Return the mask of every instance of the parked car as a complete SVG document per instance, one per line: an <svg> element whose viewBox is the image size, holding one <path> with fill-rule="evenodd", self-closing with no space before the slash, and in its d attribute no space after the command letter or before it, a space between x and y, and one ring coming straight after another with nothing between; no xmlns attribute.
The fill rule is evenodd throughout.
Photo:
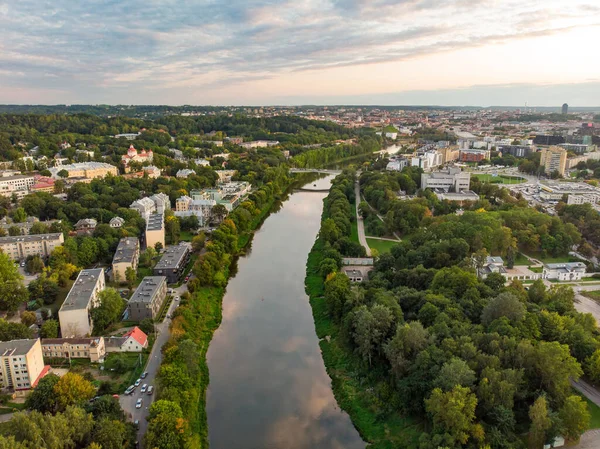
<svg viewBox="0 0 600 449"><path fill-rule="evenodd" d="M132 385L128 387L125 391L125 395L129 395L132 394L136 387L134 386L136 385Z"/></svg>
<svg viewBox="0 0 600 449"><path fill-rule="evenodd" d="M153 393L153 386L149 385L151 386L148 386L147 393L148 395L152 395Z"/></svg>
<svg viewBox="0 0 600 449"><path fill-rule="evenodd" d="M136 388L137 387L141 384L141 380L139 377L135 382L134 384Z"/></svg>
<svg viewBox="0 0 600 449"><path fill-rule="evenodd" d="M147 384L143 384L140 390L140 391L142 394L146 392L147 390L147 386L148 388Z"/></svg>
<svg viewBox="0 0 600 449"><path fill-rule="evenodd" d="M143 399L141 398L139 398L136 402L136 409L141 409L143 403Z"/></svg>
<svg viewBox="0 0 600 449"><path fill-rule="evenodd" d="M133 425L137 428L135 429L139 429L139 421L140 420L136 419L133 424L135 424Z"/></svg>
<svg viewBox="0 0 600 449"><path fill-rule="evenodd" d="M147 377L148 373L149 372L143 372L140 377L141 379L145 379Z"/></svg>

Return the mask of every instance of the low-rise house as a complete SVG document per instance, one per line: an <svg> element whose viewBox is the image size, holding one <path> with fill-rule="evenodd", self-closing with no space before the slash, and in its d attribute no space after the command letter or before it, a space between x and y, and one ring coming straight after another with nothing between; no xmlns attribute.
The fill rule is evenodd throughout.
<svg viewBox="0 0 600 449"><path fill-rule="evenodd" d="M63 358L70 359L77 358L88 359L93 363L99 363L103 362L106 353L104 337L88 337L86 338L66 338L42 339L41 343L44 357L48 359L57 358Z"/></svg>
<svg viewBox="0 0 600 449"><path fill-rule="evenodd" d="M368 273L372 270L372 266L369 270L367 267L358 267L354 266L352 267L344 267L342 270L345 275L349 278L351 282L355 283L364 281L368 280Z"/></svg>
<svg viewBox="0 0 600 449"><path fill-rule="evenodd" d="M176 176L178 178L186 178L191 175L195 174L195 171L191 169L181 169L177 171Z"/></svg>
<svg viewBox="0 0 600 449"><path fill-rule="evenodd" d="M76 228L77 235L88 235L88 236L93 234L97 226L97 220L92 218L85 218L87 219L82 219L78 221L75 225L75 230Z"/></svg>
<svg viewBox="0 0 600 449"><path fill-rule="evenodd" d="M503 275L507 274L504 265L504 260L500 257L488 256L485 263L482 268L478 269L478 275L484 280L489 274L494 273L499 273Z"/></svg>
<svg viewBox="0 0 600 449"><path fill-rule="evenodd" d="M139 285L129 300L128 304L130 319L138 321L148 318L155 319L166 297L167 291L167 278L164 276L146 276Z"/></svg>
<svg viewBox="0 0 600 449"><path fill-rule="evenodd" d="M113 228L120 228L124 225L125 221L123 218L117 216L117 217L112 218L109 223L110 227Z"/></svg>
<svg viewBox="0 0 600 449"><path fill-rule="evenodd" d="M148 340L147 335L137 326L122 336L120 337L105 337L106 352L110 353L113 352L141 352L148 347Z"/></svg>
<svg viewBox="0 0 600 449"><path fill-rule="evenodd" d="M140 251L139 239L135 237L127 237L120 240L113 258L112 265L112 273L113 279L117 282L122 282L126 281L126 272L128 268L132 268L137 271Z"/></svg>
<svg viewBox="0 0 600 449"><path fill-rule="evenodd" d="M41 344L39 339L22 339L3 342L0 342L0 387L15 391L16 396L24 396L28 391L36 386L39 380L48 373L49 367L44 365L43 354Z"/></svg>
<svg viewBox="0 0 600 449"><path fill-rule="evenodd" d="M154 179L160 177L161 173L160 169L158 167L154 166L147 166L142 168L143 171L147 174L149 178Z"/></svg>
<svg viewBox="0 0 600 449"><path fill-rule="evenodd" d="M545 264L543 270L543 278L551 280L568 281L581 280L586 273L586 265L582 262L569 262L567 263L557 263Z"/></svg>

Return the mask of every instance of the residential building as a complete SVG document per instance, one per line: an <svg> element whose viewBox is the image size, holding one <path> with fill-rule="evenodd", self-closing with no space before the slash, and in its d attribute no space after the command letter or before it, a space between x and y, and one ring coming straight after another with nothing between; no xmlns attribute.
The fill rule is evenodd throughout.
<svg viewBox="0 0 600 449"><path fill-rule="evenodd" d="M200 158L195 160L194 159L194 163L198 166L201 166L206 167L210 166L210 162L209 161L205 159Z"/></svg>
<svg viewBox="0 0 600 449"><path fill-rule="evenodd" d="M485 263L482 268L478 269L478 276L484 279L491 273L499 273L503 275L507 272L504 266L504 262L502 258L498 257L488 256Z"/></svg>
<svg viewBox="0 0 600 449"><path fill-rule="evenodd" d="M540 152L540 166L544 166L545 174L551 174L554 172L558 172L560 176L564 176L565 171L566 167L567 155L567 151L563 148L555 146L552 146L548 148L543 148Z"/></svg>
<svg viewBox="0 0 600 449"><path fill-rule="evenodd" d="M147 222L145 234L145 242L146 248L151 247L155 247L156 243L161 243L162 247L165 248L165 237L164 214L153 214L148 217Z"/></svg>
<svg viewBox="0 0 600 449"><path fill-rule="evenodd" d="M12 236L0 237L0 249L5 253L13 260L23 260L30 256L38 255L41 257L48 257L56 247L61 246L64 242L64 237L62 233L54 233L50 234L27 235L19 236Z"/></svg>
<svg viewBox="0 0 600 449"><path fill-rule="evenodd" d="M576 168L577 165L581 162L586 162L589 158L589 154L583 154L585 155L581 155L573 157L567 158L565 168L566 170L570 170ZM594 153L589 153L592 154Z"/></svg>
<svg viewBox="0 0 600 449"><path fill-rule="evenodd" d="M216 172L219 177L219 184L231 182L232 178L236 173L236 170L216 170Z"/></svg>
<svg viewBox="0 0 600 449"><path fill-rule="evenodd" d="M176 208L174 214L179 217L185 217L194 215L198 218L199 226L206 226L209 222L212 208L217 204L215 200L205 199L200 199L194 200L188 196L182 196L176 200Z"/></svg>
<svg viewBox="0 0 600 449"><path fill-rule="evenodd" d="M139 327L135 326L134 328L126 333L122 336L105 337L106 352L141 352L148 347L148 337Z"/></svg>
<svg viewBox="0 0 600 449"><path fill-rule="evenodd" d="M32 227L37 223L40 223L49 228L55 223L61 223L61 220L49 220L41 222L37 217L27 217L26 222L16 223L11 219L7 215L0 220L0 228L4 228L3 229L8 232L11 227L15 227L19 228L21 235L29 235Z"/></svg>
<svg viewBox="0 0 600 449"><path fill-rule="evenodd" d="M502 156L511 155L518 158L526 157L532 152L532 148L530 146L518 145L501 145L496 148L502 155Z"/></svg>
<svg viewBox="0 0 600 449"><path fill-rule="evenodd" d="M81 270L58 313L62 337L82 337L91 335L93 328L93 322L91 316L91 309L99 305L99 294L105 287L105 277L103 268L97 269L87 269Z"/></svg>
<svg viewBox="0 0 600 449"><path fill-rule="evenodd" d="M233 144L240 145L242 142L243 144L243 137L226 137L225 140Z"/></svg>
<svg viewBox="0 0 600 449"><path fill-rule="evenodd" d="M127 152L127 154L122 156L122 162L125 167L125 171L127 172L129 171L128 164L133 162L142 163L153 162L153 153L151 149L147 151L143 149L138 153L132 143Z"/></svg>
<svg viewBox="0 0 600 449"><path fill-rule="evenodd" d="M447 164L458 160L460 152L456 146L443 146L445 147L438 148L438 152L442 155L442 163Z"/></svg>
<svg viewBox="0 0 600 449"><path fill-rule="evenodd" d="M155 276L166 276L168 283L176 283L180 278L189 260L190 254L190 246L186 243L183 243L167 247L158 263L155 266L153 272Z"/></svg>
<svg viewBox="0 0 600 449"><path fill-rule="evenodd" d="M459 160L462 162L479 162L483 160L490 160L490 150L468 149L460 149Z"/></svg>
<svg viewBox="0 0 600 449"><path fill-rule="evenodd" d="M21 198L29 193L30 188L35 184L35 177L32 175L13 175L11 176L6 176L0 177L0 195L10 197L14 194L19 198Z"/></svg>
<svg viewBox="0 0 600 449"><path fill-rule="evenodd" d="M223 183L218 188L209 188L201 190L192 190L190 193L192 200L212 200L216 202L216 204L221 204L230 212L242 202L251 189L251 185L247 182L234 181L234 182Z"/></svg>
<svg viewBox="0 0 600 449"><path fill-rule="evenodd" d="M565 142L565 138L560 135L547 135L539 134L534 137L533 143L536 145L541 145L545 146L558 145Z"/></svg>
<svg viewBox="0 0 600 449"><path fill-rule="evenodd" d="M588 203L594 205L600 203L600 193L590 193L588 194L576 195L570 194L567 198L567 205L579 205Z"/></svg>
<svg viewBox="0 0 600 449"><path fill-rule="evenodd" d="M465 202L474 202L479 200L479 196L476 192L469 190L463 190L459 192L443 192L436 191L434 192L439 200L442 201L444 200L452 202L456 202L462 205Z"/></svg>
<svg viewBox="0 0 600 449"><path fill-rule="evenodd" d="M159 168L155 166L146 166L142 168L143 172L147 173L148 177L152 179L156 179L161 176L161 172Z"/></svg>
<svg viewBox="0 0 600 449"><path fill-rule="evenodd" d="M118 217L114 217L110 220L109 225L112 228L120 228L125 224L125 220L123 218L116 216Z"/></svg>
<svg viewBox="0 0 600 449"><path fill-rule="evenodd" d="M88 235L88 236L93 234L97 225L97 220L92 218L85 218L87 219L82 219L78 221L75 225L75 230L76 228L77 235Z"/></svg>
<svg viewBox="0 0 600 449"><path fill-rule="evenodd" d="M124 133L115 135L114 137L118 139L119 138L124 138L127 140L135 140L141 133L139 132L137 133Z"/></svg>
<svg viewBox="0 0 600 449"><path fill-rule="evenodd" d="M181 169L177 171L176 176L178 178L186 178L191 175L195 174L195 171L191 169Z"/></svg>
<svg viewBox="0 0 600 449"><path fill-rule="evenodd" d="M68 178L81 178L86 180L90 180L96 178L103 178L108 175L117 176L118 174L118 170L115 166L102 162L84 162L80 163L76 163L58 166L49 168L52 178L57 179L62 178L57 174L65 169L68 173Z"/></svg>
<svg viewBox="0 0 600 449"><path fill-rule="evenodd" d="M259 141L255 141L245 142L239 144L242 148L249 149L261 148L274 146L279 145L279 141L278 141L257 140Z"/></svg>
<svg viewBox="0 0 600 449"><path fill-rule="evenodd" d="M17 395L21 396L25 395L27 391L35 387L40 379L48 372L49 368L44 366L43 354L41 344L39 339L22 339L3 342L0 342L0 385L4 388L15 391Z"/></svg>
<svg viewBox="0 0 600 449"><path fill-rule="evenodd" d="M171 209L170 199L169 196L163 193L159 193L151 196L150 199L154 202L157 214L164 214L166 211Z"/></svg>
<svg viewBox="0 0 600 449"><path fill-rule="evenodd" d="M559 263L545 264L543 270L543 277L544 279L564 281L574 281L581 280L586 273L586 265L582 262L571 262L567 263Z"/></svg>
<svg viewBox="0 0 600 449"><path fill-rule="evenodd" d="M42 339L41 343L43 354L46 359L60 358L73 359L77 358L88 359L93 363L99 363L103 362L106 352L104 337L84 337L82 338L56 338Z"/></svg>
<svg viewBox="0 0 600 449"><path fill-rule="evenodd" d="M528 268L524 266L518 266L511 268L505 268L503 259L500 257L487 256L486 262L482 268L478 269L478 274L483 280L492 273L500 273L507 281L518 280L522 281L527 280L536 280L540 278L540 274L532 271Z"/></svg>
<svg viewBox="0 0 600 449"><path fill-rule="evenodd" d="M139 241L137 237L127 237L120 240L113 258L112 265L112 273L113 279L117 282L122 282L126 281L126 271L129 267L137 271L140 251Z"/></svg>
<svg viewBox="0 0 600 449"><path fill-rule="evenodd" d="M55 189L55 181L53 178L40 176L38 175L34 175L35 180L34 184L30 188L30 192L39 192L54 193Z"/></svg>
<svg viewBox="0 0 600 449"><path fill-rule="evenodd" d="M145 276L131 297L128 302L129 314L130 319L140 321L146 318L155 319L166 297L167 291L167 278L164 276Z"/></svg>
<svg viewBox="0 0 600 449"><path fill-rule="evenodd" d="M394 159L389 161L386 167L386 170L391 171L401 171L406 167L408 166L408 160L403 158L399 159Z"/></svg>
<svg viewBox="0 0 600 449"><path fill-rule="evenodd" d="M578 154L583 154L596 151L597 148L596 145L586 144L566 143L557 145L566 150Z"/></svg>
<svg viewBox="0 0 600 449"><path fill-rule="evenodd" d="M421 173L421 189L429 188L433 190L439 189L445 192L460 192L464 190L468 190L470 185L470 172L464 172L459 168L450 167L449 168L429 173Z"/></svg>
<svg viewBox="0 0 600 449"><path fill-rule="evenodd" d="M156 204L149 197L145 197L135 201L130 205L130 209L136 210L143 218L147 221L150 215L156 212Z"/></svg>

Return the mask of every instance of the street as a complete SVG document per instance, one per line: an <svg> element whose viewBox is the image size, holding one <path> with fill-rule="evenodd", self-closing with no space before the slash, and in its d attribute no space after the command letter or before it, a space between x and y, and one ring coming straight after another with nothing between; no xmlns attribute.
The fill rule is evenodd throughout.
<svg viewBox="0 0 600 449"><path fill-rule="evenodd" d="M148 426L147 418L150 405L153 401L156 394L156 376L162 360L162 355L161 351L162 347L169 339L169 332L170 318L166 318L163 322L156 325L156 330L158 334L148 359L148 362L144 370L148 373L146 378L142 380L140 386L130 395L125 395L121 392L119 399L121 407L127 415L131 417L131 421L139 420L138 440L141 448L144 435ZM154 387L155 391L152 395L139 392L143 383ZM174 295L180 296L187 291L187 286L184 282L180 287L174 289ZM173 300L166 315L170 316L179 304L179 301ZM139 398L143 398L143 404L141 409L135 409L136 402Z"/></svg>

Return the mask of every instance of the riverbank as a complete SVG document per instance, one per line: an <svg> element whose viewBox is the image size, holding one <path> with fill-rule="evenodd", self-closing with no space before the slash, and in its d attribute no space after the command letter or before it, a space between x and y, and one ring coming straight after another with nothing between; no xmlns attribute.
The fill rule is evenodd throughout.
<svg viewBox="0 0 600 449"><path fill-rule="evenodd" d="M386 405L381 397L385 394L386 384L375 381L359 358L347 348L342 333L342 329L329 317L323 296L325 285L319 269L323 257L324 241L318 237L308 257L305 283L313 313L316 332L320 340L320 347L327 372L331 379L333 392L339 406L348 413L354 425L371 449L416 448L422 429L419 423L394 411L384 412Z"/></svg>

